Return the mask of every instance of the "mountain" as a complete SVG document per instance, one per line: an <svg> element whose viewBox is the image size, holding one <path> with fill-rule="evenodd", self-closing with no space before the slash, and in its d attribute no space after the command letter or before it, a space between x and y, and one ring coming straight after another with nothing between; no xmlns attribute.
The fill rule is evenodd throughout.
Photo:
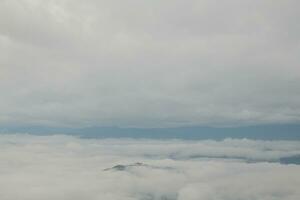
<svg viewBox="0 0 300 200"><path fill-rule="evenodd" d="M14 126L6 127L0 126L0 134L5 133L9 134L14 133L26 133L38 135L45 135L62 134L79 136L83 138L138 138L161 139L208 139L221 140L225 138L246 138L251 139L274 140L300 140L300 124L289 124L287 125L262 125L242 127L221 127L223 128L216 127L189 127L167 128L130 128L108 127L94 127L76 128L54 127L33 126L13 127Z"/></svg>

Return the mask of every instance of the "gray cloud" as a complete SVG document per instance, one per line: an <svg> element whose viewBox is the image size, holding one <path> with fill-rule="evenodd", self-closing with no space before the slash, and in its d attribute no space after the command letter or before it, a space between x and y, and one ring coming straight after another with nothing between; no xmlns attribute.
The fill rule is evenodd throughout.
<svg viewBox="0 0 300 200"><path fill-rule="evenodd" d="M127 126L164 127L190 125L209 125L213 126L242 125L272 123L298 123L300 119L300 98L299 37L300 33L298 8L300 3L294 0L280 1L242 1L232 0L224 2L205 1L109 1L59 1L5 0L0 2L0 89L1 93L0 108L0 124L18 124L84 126Z"/></svg>
<svg viewBox="0 0 300 200"><path fill-rule="evenodd" d="M156 140L110 139L97 140L91 139L81 139L69 136L35 136L21 134L23 135L0 135L0 198L4 200L15 200L21 198L25 200L40 200L61 199L68 200L95 199L122 200L126 199L153 200L166 200L223 199L227 200L244 199L276 199L297 200L300 196L299 190L300 180L300 165L284 165L265 161L284 155L292 155L299 152L299 142L287 141L262 141L246 140L202 141L195 142L179 140L172 140L160 141ZM201 158L191 159L189 158L196 153L200 153L204 156L219 155L221 151L228 156L242 155L246 157L266 159L262 162L248 163L241 160L212 158L208 159ZM104 170L119 164L131 166L124 170ZM186 159L171 159L170 154L179 154ZM146 164L131 164L139 162Z"/></svg>

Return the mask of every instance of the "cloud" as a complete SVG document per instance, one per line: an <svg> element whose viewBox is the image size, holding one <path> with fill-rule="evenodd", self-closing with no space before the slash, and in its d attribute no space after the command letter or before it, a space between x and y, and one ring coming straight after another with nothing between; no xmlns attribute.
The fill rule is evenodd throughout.
<svg viewBox="0 0 300 200"><path fill-rule="evenodd" d="M300 119L299 90L300 81L299 60L299 14L298 10L299 2L294 0L280 1L260 1L256 0L216 2L207 0L173 1L100 1L48 0L44 1L28 0L3 0L0 4L0 86L1 95L0 110L0 124L7 125L100 126L166 127L196 125L223 126L275 123L298 123Z"/></svg>
<svg viewBox="0 0 300 200"><path fill-rule="evenodd" d="M179 200L212 199L273 199L279 199L294 200L299 199L300 171L300 165L289 164L285 165L275 162L265 162L270 160L270 154L272 159L285 155L292 155L300 151L298 141L263 141L245 140L201 141L194 142L181 140L170 140L160 141L156 140L94 139L82 139L70 136L59 135L55 136L23 135L0 135L0 197L4 200L15 200L21 198L25 200L48 200L52 199L77 200L85 199L132 200ZM237 154L252 158L261 158L260 162L249 163L242 159L229 159ZM127 166L122 170L104 170L119 164ZM222 148L227 158L211 158L211 155L219 155ZM210 158L190 158L196 153L202 153ZM178 153L184 155L184 159L170 156ZM137 162L144 164L132 164Z"/></svg>

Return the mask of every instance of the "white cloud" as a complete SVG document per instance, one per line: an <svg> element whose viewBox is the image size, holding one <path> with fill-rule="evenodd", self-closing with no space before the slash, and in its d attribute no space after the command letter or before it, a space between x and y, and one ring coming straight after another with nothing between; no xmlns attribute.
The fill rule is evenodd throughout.
<svg viewBox="0 0 300 200"><path fill-rule="evenodd" d="M249 163L239 160L211 158L191 159L190 156L201 152L204 156L219 155L222 149L225 156L234 157L238 154L248 158L258 158L266 161L283 156L299 154L299 142L285 141L263 141L241 140L209 141L198 141L168 140L164 141L148 140L104 139L99 140L81 139L68 136L0 135L0 199L5 200L49 200L53 199L74 200L88 199L95 200L101 199L122 200L126 199L153 200L177 199L181 200L210 199L253 199L275 199L295 200L299 199L300 171L300 165L284 165L274 162L265 162ZM125 171L109 170L102 170L118 164L130 164L140 162L147 164L146 166L134 166ZM177 159L169 156L176 154L185 155L184 159Z"/></svg>
<svg viewBox="0 0 300 200"><path fill-rule="evenodd" d="M298 123L300 119L299 110L300 105L299 88L300 83L299 68L300 35L298 1L292 0L280 1L256 0L216 2L207 0L173 1L101 1L47 0L43 1L21 0L2 0L0 4L0 89L1 93L0 110L0 125L18 124L84 126L134 126L163 127L189 125L237 125L271 123Z"/></svg>

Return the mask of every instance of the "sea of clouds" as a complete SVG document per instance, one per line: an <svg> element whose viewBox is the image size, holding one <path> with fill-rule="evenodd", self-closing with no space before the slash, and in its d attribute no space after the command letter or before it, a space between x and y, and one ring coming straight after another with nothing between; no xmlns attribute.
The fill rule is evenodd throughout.
<svg viewBox="0 0 300 200"><path fill-rule="evenodd" d="M259 141L244 139L226 139L221 141L205 140L194 141L178 140L115 139L82 139L77 137L64 135L44 136L39 136L20 134L0 135L0 200L127 200L251 200L300 200L300 165L279 163L281 158L300 155L300 141Z"/></svg>

